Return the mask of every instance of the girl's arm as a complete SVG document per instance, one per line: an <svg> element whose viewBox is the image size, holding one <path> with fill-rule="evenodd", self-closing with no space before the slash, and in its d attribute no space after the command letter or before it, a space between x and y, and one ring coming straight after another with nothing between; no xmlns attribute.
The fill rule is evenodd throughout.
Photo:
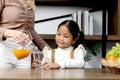
<svg viewBox="0 0 120 80"><path fill-rule="evenodd" d="M74 57L74 59L70 59L65 61L65 68L80 68L84 67L85 62L84 57L84 52L81 50L77 51L79 52L75 52Z"/></svg>
<svg viewBox="0 0 120 80"><path fill-rule="evenodd" d="M59 64L50 62L45 62L41 64L41 69L57 69L61 68Z"/></svg>

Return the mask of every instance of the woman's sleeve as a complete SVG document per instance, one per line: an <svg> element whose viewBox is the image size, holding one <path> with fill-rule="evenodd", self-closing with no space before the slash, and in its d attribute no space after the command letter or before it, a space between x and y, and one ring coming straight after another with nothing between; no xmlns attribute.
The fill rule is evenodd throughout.
<svg viewBox="0 0 120 80"><path fill-rule="evenodd" d="M1 20L2 11L4 7L5 3L5 0L0 0L0 18ZM1 27L0 25L0 41L3 40L3 34L6 29Z"/></svg>
<svg viewBox="0 0 120 80"><path fill-rule="evenodd" d="M30 30L31 35L33 39L32 40L34 44L38 47L38 49L42 51L46 45L50 50L51 48L50 47L44 40L35 30L34 28L30 28L29 30Z"/></svg>
<svg viewBox="0 0 120 80"><path fill-rule="evenodd" d="M65 61L65 68L80 68L84 67L85 63L84 56L85 58L86 52L86 51L82 45L79 45L78 48L75 49L74 54L74 59L69 59Z"/></svg>
<svg viewBox="0 0 120 80"><path fill-rule="evenodd" d="M2 10L4 8L5 0L0 0L0 14Z"/></svg>

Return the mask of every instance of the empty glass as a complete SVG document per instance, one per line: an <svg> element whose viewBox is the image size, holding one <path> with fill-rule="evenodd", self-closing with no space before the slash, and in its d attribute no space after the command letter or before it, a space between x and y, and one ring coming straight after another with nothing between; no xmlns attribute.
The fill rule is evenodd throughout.
<svg viewBox="0 0 120 80"><path fill-rule="evenodd" d="M32 56L32 68L36 69L40 69L41 65L41 62L43 58L43 52L38 50L39 49L37 49L33 51Z"/></svg>

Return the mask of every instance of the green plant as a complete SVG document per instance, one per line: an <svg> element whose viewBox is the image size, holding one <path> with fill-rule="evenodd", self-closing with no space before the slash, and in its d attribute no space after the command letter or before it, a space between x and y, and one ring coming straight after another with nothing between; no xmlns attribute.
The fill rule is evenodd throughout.
<svg viewBox="0 0 120 80"><path fill-rule="evenodd" d="M100 47L100 43L96 42L90 42L92 43L88 43L86 44L87 48L86 46L87 54L85 57L85 61L89 61L91 59L92 55L95 56L99 53L100 49L99 51Z"/></svg>

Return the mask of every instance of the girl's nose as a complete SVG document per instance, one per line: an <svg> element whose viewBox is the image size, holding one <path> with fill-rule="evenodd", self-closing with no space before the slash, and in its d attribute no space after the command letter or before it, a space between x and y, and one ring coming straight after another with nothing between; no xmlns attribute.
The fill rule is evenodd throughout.
<svg viewBox="0 0 120 80"><path fill-rule="evenodd" d="M63 36L59 36L59 39L62 40L63 40Z"/></svg>

